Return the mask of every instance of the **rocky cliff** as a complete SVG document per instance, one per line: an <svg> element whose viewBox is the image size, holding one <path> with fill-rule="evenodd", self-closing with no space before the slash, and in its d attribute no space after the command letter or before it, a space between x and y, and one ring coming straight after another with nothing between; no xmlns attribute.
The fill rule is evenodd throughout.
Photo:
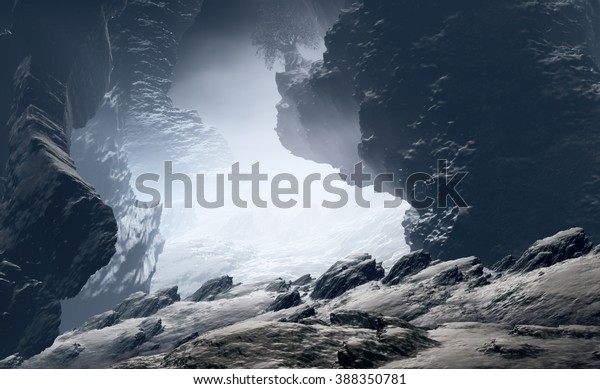
<svg viewBox="0 0 600 389"><path fill-rule="evenodd" d="M90 276L107 264L114 253L117 228L112 210L100 198L96 191L82 179L69 155L71 128L84 126L94 114L108 86L112 61L107 33L107 22L121 10L125 3L118 1L91 1L85 2L65 0L53 2L24 0L15 3L10 32L0 37L0 44L6 59L2 66L2 85L13 85L3 97L2 127L7 144L6 180L0 206L0 357L18 353L25 358L35 354L52 344L58 333L61 312L59 300L76 296Z"/></svg>
<svg viewBox="0 0 600 389"><path fill-rule="evenodd" d="M160 235L161 208L141 209L136 207L132 183L138 175L149 172L163 174L163 161L173 161L175 170L195 174L227 166L231 158L225 141L213 128L203 125L197 112L176 108L168 95L171 84L172 73L177 61L177 52L179 41L200 10L203 1L197 0L158 2L143 0L131 0L121 14L108 25L115 66L111 74L111 91L105 95L99 114L83 129L73 133L72 154L84 178L94 185L114 211L119 227L117 251L108 265L90 279L78 297L64 303L63 330L80 324L93 315L106 310L134 292L149 292L150 284L164 241Z"/></svg>
<svg viewBox="0 0 600 389"><path fill-rule="evenodd" d="M134 176L148 172L163 173L165 161L173 161L175 170L194 174L228 166L231 160L228 146L223 137L212 128L203 124L197 112L176 108L168 94L177 58L177 51L180 38L193 22L202 5L202 0L181 0L166 2L158 2L143 0L129 1L126 11L110 25L111 36L115 66L112 76L112 83L117 87L113 94L119 104L119 115L123 123L124 150L127 154L130 168Z"/></svg>
<svg viewBox="0 0 600 389"><path fill-rule="evenodd" d="M284 97L278 130L283 144L298 155L344 168L343 158L362 157L373 171L395 173L402 186L410 173L423 172L439 177L436 164L440 158L450 161L447 177L461 170L469 173L458 187L469 208L459 208L450 201L448 208L421 209L406 221L406 239L414 249L425 248L436 256L447 259L476 253L487 264L497 261L507 253L515 254L537 235L580 224L593 236L600 235L600 225L592 210L598 207L600 190L597 178L600 109L597 85L600 80L597 31L599 3L594 0L532 2L517 0L505 0L493 3L467 0L449 3L431 0L425 2L364 0L343 15L326 37L327 50L322 63L314 64L301 78L291 73L277 76ZM330 122L339 112L345 115L338 128ZM298 116L288 124L286 110ZM423 195L436 193L433 185Z"/></svg>

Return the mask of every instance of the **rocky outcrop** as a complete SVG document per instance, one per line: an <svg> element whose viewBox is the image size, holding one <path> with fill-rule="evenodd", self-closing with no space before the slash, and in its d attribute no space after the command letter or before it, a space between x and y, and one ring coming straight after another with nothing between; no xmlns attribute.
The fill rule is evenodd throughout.
<svg viewBox="0 0 600 389"><path fill-rule="evenodd" d="M79 324L92 315L110 308L132 293L140 291L148 294L159 256L163 249L164 241L160 234L161 208L142 209L135 206L136 198L132 188L135 178L144 173L164 174L164 161L174 161L174 171L193 174L205 173L228 164L231 158L225 140L212 128L205 126L196 112L176 108L168 95L171 84L173 68L176 64L179 41L200 10L202 0L182 0L163 2L144 0L130 0L122 13L109 24L109 29L114 65L111 75L111 90L104 98L100 112L86 128L73 133L72 155L86 180L93 184L114 211L119 227L117 250L109 265L92 277L78 297L63 304L65 329Z"/></svg>
<svg viewBox="0 0 600 389"><path fill-rule="evenodd" d="M353 96L353 86L343 68L324 69L322 61L313 62L304 60L298 62L296 66L276 75L276 82L282 99L277 105L277 124L276 131L281 143L296 156L321 163L328 163L344 172L350 172L355 164L360 160L357 147L360 142L359 107ZM334 24L344 9L350 7L352 1L334 0L332 1L311 1L307 3L316 15L324 35Z"/></svg>
<svg viewBox="0 0 600 389"><path fill-rule="evenodd" d="M522 271L510 270L499 275L484 266L477 257L469 257L448 261L435 261L429 266L416 274L407 277L400 283L394 286L376 283L372 283L356 287L325 303L326 307L320 307L319 311L354 310L375 312L404 319L415 325L432 328L448 322L466 321L490 323L502 323L511 325L526 324L554 327L572 324L598 326L600 322L596 310L600 303L597 282L600 276L600 265L597 254L580 255L580 250L573 247L593 247L580 229L571 229L535 242L525 253L535 252L537 248L543 248L540 252L560 252L549 247L570 247L568 256L573 257L530 272L525 267ZM574 246L565 242L580 242Z"/></svg>
<svg viewBox="0 0 600 389"><path fill-rule="evenodd" d="M129 355L136 355L138 351L137 350L143 345L145 345L157 335L161 333L163 329L162 321L159 319L148 319L139 324L138 331L133 334L124 334L118 338L113 347L113 354L118 356Z"/></svg>
<svg viewBox="0 0 600 389"><path fill-rule="evenodd" d="M384 269L370 255L366 254L349 257L336 263L323 274L315 283L314 288L310 296L314 299L330 299L338 296L351 289L370 281L378 280L384 277Z"/></svg>
<svg viewBox="0 0 600 389"><path fill-rule="evenodd" d="M265 290L269 292L283 293L288 291L290 288L290 282L288 282L280 278L271 282L266 286Z"/></svg>
<svg viewBox="0 0 600 389"><path fill-rule="evenodd" d="M596 338L600 338L600 327L594 326L580 326L574 325L568 326L552 327L525 325L517 325L511 332L512 335L521 336L530 336L545 339L568 338L591 339Z"/></svg>
<svg viewBox="0 0 600 389"><path fill-rule="evenodd" d="M149 295L142 292L135 293L117 306L114 310L122 320L133 318L147 317L152 315L161 309L174 303L181 300L177 290L178 289L175 285L174 287L166 288Z"/></svg>
<svg viewBox="0 0 600 389"><path fill-rule="evenodd" d="M491 266L491 269L495 271L502 272L506 271L512 268L515 264L517 259L513 256L512 255L508 255L497 262Z"/></svg>
<svg viewBox="0 0 600 389"><path fill-rule="evenodd" d="M396 285L402 281L406 277L416 274L430 265L432 261L432 259L429 253L419 250L404 256L397 260L388 273L382 280L382 284Z"/></svg>
<svg viewBox="0 0 600 389"><path fill-rule="evenodd" d="M389 317L385 317L382 315L375 315L365 311L352 310L348 311L334 311L330 315L330 321L332 325L339 326L344 326L360 328L365 328L377 331L381 331L385 328L391 326L402 328L407 328L414 329L415 327L401 319Z"/></svg>
<svg viewBox="0 0 600 389"><path fill-rule="evenodd" d="M295 107L295 121L281 121L277 131L282 135L282 143L296 154L341 167L341 159L359 154L373 172L394 173L402 186L411 173L422 172L432 175L438 184L445 175L449 180L459 172L469 172L456 188L469 207L448 200L447 208L442 202L418 211L416 217L406 220L406 237L413 250L425 249L438 259L449 259L475 254L488 265L508 254L516 255L537 237L576 225L582 226L593 236L600 234L600 223L590 210L599 205L598 156L600 105L596 86L599 81L597 24L600 14L592 2L568 1L531 2L520 0L485 3L467 0L444 4L431 0L427 2L363 0L342 16L326 37L327 51L321 64L315 64L301 77L279 76L284 103ZM321 117L322 111L313 107L341 107L349 113L353 104L361 138L349 135L348 128L336 129ZM418 196L436 196L435 184L418 191ZM345 140L324 150L318 148L337 137ZM438 172L439 159L449 160L448 170ZM290 141L292 135L302 139Z"/></svg>
<svg viewBox="0 0 600 389"><path fill-rule="evenodd" d="M278 295L275 300L267 309L267 311L272 311L276 312L282 310L291 308L299 305L302 303L300 293L296 290L288 293Z"/></svg>
<svg viewBox="0 0 600 389"><path fill-rule="evenodd" d="M553 236L535 242L533 246L526 250L511 269L513 271L527 272L546 267L549 267L568 259L580 257L587 254L592 250L593 246L583 229L579 228L574 228L559 233Z"/></svg>
<svg viewBox="0 0 600 389"><path fill-rule="evenodd" d="M114 311L109 311L93 316L80 327L79 330L84 331L99 330L108 327L112 326L118 323L120 319L120 315Z"/></svg>
<svg viewBox="0 0 600 389"><path fill-rule="evenodd" d="M123 149L123 135L119 125L118 106L109 93L104 99L104 103L97 115L91 120L85 128L73 132L71 154L81 175L93 185L114 212L118 227L116 250L109 264L92 276L77 297L63 302L62 330L78 326L92 316L98 313L109 309L133 293L138 291L148 293L158 258L164 243L159 230L161 214L161 208L145 209L135 207L136 197L130 183L131 175L126 154Z"/></svg>
<svg viewBox="0 0 600 389"><path fill-rule="evenodd" d="M222 277L210 280L205 283L193 294L187 300L198 302L201 301L210 301L214 300L223 294L227 292L233 288L233 278L228 276L224 276Z"/></svg>
<svg viewBox="0 0 600 389"><path fill-rule="evenodd" d="M176 302L180 301L180 297L178 293L178 287L173 287L162 289L152 294L148 294L141 292L136 292L127 298L111 310L94 316L87 321L79 328L74 329L81 332L94 330L98 330L112 326L120 322L128 319L149 317L166 307L171 305Z"/></svg>
<svg viewBox="0 0 600 389"><path fill-rule="evenodd" d="M130 0L124 13L110 25L111 38L115 60L115 68L112 74L112 82L117 88L113 94L119 103L119 114L123 122L124 146L133 176L148 172L164 174L164 161L174 161L174 170L195 174L229 166L232 160L227 143L214 129L203 124L197 112L176 108L168 94L171 84L173 69L177 61L177 51L180 38L193 22L202 5L202 0L178 0L165 3L145 0Z"/></svg>
<svg viewBox="0 0 600 389"><path fill-rule="evenodd" d="M124 2L95 0L91 2L65 0L51 2L28 0L16 2L13 11L11 32L0 37L4 57L1 75L3 86L9 78L12 86L2 100L3 107L0 113L3 129L8 127L8 159L0 209L0 259L2 266L3 289L0 306L0 359L15 352L27 358L51 345L58 334L61 310L59 300L76 296L90 277L108 263L115 251L117 228L112 210L102 201L97 193L78 173L69 155L70 134L73 128L82 127L94 115L107 88L112 62L106 31L108 20L120 12ZM4 127L6 115L9 123ZM8 101L10 110L5 109Z"/></svg>
<svg viewBox="0 0 600 389"><path fill-rule="evenodd" d="M378 334L374 330L340 327L331 327L320 325L308 325L292 323L257 322L235 325L218 331L214 331L180 347L171 353L159 357L135 358L116 366L120 368L160 367L179 368L267 368L368 367L373 368L395 359L404 358L437 344L426 337L425 333L417 329L391 328L384 334ZM340 349L346 358L339 358ZM228 357L235 354L235 358Z"/></svg>
<svg viewBox="0 0 600 389"><path fill-rule="evenodd" d="M162 367L318 367L322 368L341 367L515 367L507 362L518 358L520 367L599 367L599 360L592 354L600 349L600 330L598 281L600 277L600 255L594 253L568 259L537 271L521 272L505 272L500 276L487 268L475 257L460 258L452 261L433 261L425 269L404 278L396 286L373 281L349 289L333 299L315 301L303 294L300 307L286 310L272 310L273 300L298 302L301 292L281 293L265 291L265 282L240 285L227 292L227 300L219 299L198 302L176 301L176 288L168 289L156 296L133 295L114 310L98 316L83 327L63 334L45 352L26 360L12 357L0 362L0 366L33 368L52 367L72 368L137 367L157 368ZM353 261L371 262L368 255L356 256ZM158 309L163 298L168 296L169 305ZM568 230L556 236L570 235ZM308 286L309 291L316 287L315 283ZM351 277L355 273L341 273Z"/></svg>
<svg viewBox="0 0 600 389"><path fill-rule="evenodd" d="M351 172L354 165L360 160L357 146L360 141L360 133L358 113L359 108L352 96L352 85L344 82L339 70L323 71L321 62L312 63L304 60L293 69L276 75L276 82L282 99L277 106L278 115L276 131L282 145L299 157L321 163L328 163L346 173Z"/></svg>
<svg viewBox="0 0 600 389"><path fill-rule="evenodd" d="M305 321L306 319L314 317L316 315L316 311L314 307L309 306L309 307L302 308L295 312L293 314L286 318L280 319L281 322L291 322L296 323L300 322L301 323Z"/></svg>
<svg viewBox="0 0 600 389"><path fill-rule="evenodd" d="M457 265L448 270L446 270L438 275L434 279L434 283L444 286L454 285L463 281L464 279L464 275L459 269Z"/></svg>

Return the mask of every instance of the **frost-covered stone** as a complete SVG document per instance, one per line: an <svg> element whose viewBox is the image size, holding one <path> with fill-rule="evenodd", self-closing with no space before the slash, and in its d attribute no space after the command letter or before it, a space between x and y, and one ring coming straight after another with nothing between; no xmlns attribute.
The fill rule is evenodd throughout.
<svg viewBox="0 0 600 389"><path fill-rule="evenodd" d="M219 278L213 279L208 281L204 284L193 294L188 298L188 300L197 302L202 301L209 301L213 300L217 298L221 295L227 292L233 288L233 278L228 276L224 276Z"/></svg>
<svg viewBox="0 0 600 389"><path fill-rule="evenodd" d="M330 299L338 296L351 289L370 281L379 280L384 277L384 271L381 265L376 262L370 255L365 254L350 257L337 262L320 277L316 280L311 296L314 299Z"/></svg>

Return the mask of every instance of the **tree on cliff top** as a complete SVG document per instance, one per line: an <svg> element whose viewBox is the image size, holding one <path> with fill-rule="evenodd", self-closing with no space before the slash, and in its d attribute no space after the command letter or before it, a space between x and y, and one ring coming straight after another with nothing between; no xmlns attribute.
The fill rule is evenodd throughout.
<svg viewBox="0 0 600 389"><path fill-rule="evenodd" d="M265 0L260 4L258 21L252 34L252 44L257 47L257 54L264 59L267 67L271 70L277 60L282 60L286 67L289 71L297 62L300 57L298 50L299 45L313 50L319 46L320 38L316 17L309 11L304 2L297 0Z"/></svg>

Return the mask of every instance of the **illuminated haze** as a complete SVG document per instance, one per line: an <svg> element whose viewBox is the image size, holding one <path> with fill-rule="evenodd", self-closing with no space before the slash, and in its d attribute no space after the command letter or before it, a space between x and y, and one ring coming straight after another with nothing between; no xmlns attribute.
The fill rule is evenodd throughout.
<svg viewBox="0 0 600 389"><path fill-rule="evenodd" d="M292 279L307 273L318 275L340 258L356 252L369 252L380 261L389 261L393 256L408 252L401 224L407 207L383 209L383 200L392 200L391 195L375 194L371 188L364 188L364 197L372 200L371 209L359 208L354 201L354 188L341 183L334 184L345 187L351 201L344 209L330 210L320 207L322 200L337 200L336 196L324 192L320 183L313 184L312 209L302 209L302 196L293 196L300 204L289 210L277 209L270 202L270 181L261 186L261 197L270 203L267 209L258 209L251 204L250 185L242 186L242 198L250 203L248 210L237 208L231 204L229 190L226 196L226 207L214 210L201 209L194 201L194 209L183 209L181 190L177 191L179 203L164 213L161 231L167 241L153 280L153 289L176 283L184 296L194 292L205 280L227 274L234 277L234 283L281 278ZM276 105L280 99L274 73L283 69L268 70L250 42L248 18L239 12L226 21L215 18L210 9L204 9L196 24L190 31L182 47L171 96L178 107L197 110L206 125L214 126L226 139L230 147L234 162L239 160L242 173L249 173L252 164L260 162L261 173L269 174L269 181L278 173L292 173L301 182L309 174L320 173L322 177L338 171L327 165L319 164L296 157L281 145L275 131L277 110ZM302 50L306 59L321 59L324 48L313 51ZM207 199L214 199L214 178L207 177ZM174 161L174 170L190 171L192 167L179 165Z"/></svg>

